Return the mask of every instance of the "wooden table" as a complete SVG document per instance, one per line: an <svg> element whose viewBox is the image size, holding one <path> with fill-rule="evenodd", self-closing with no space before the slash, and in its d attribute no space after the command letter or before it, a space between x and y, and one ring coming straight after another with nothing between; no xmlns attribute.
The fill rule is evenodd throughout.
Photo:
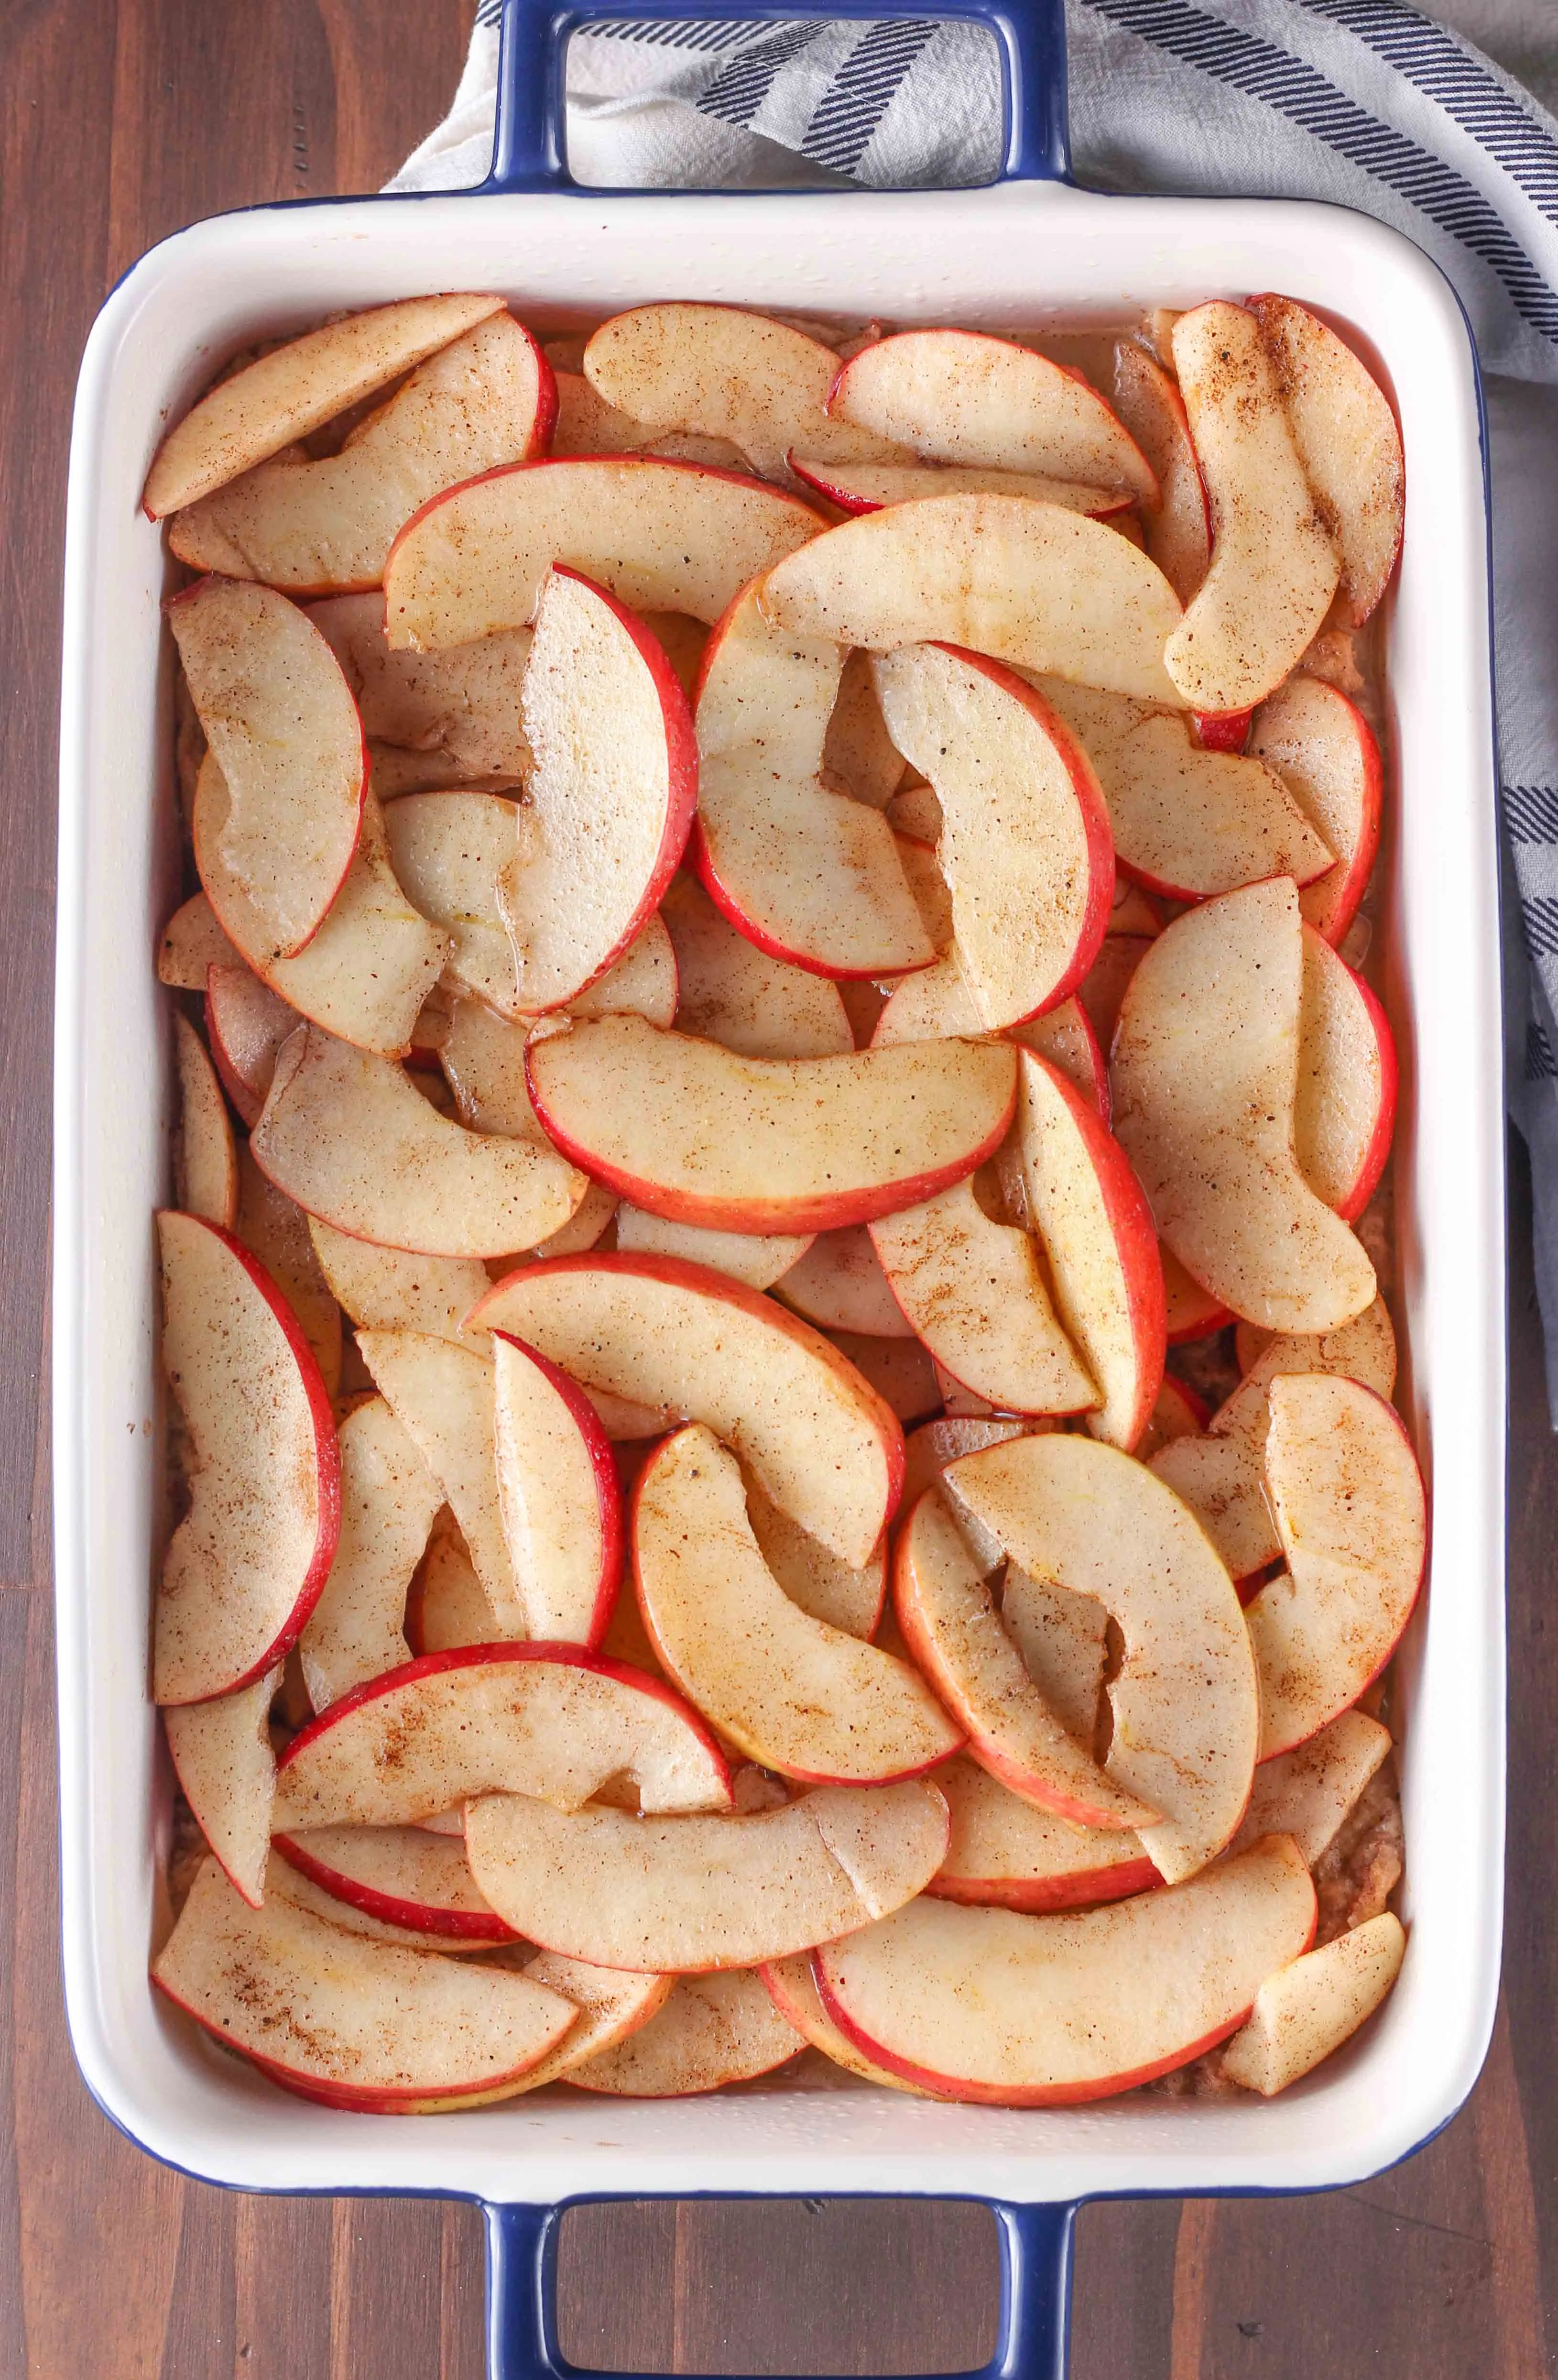
<svg viewBox="0 0 1558 2380"><path fill-rule="evenodd" d="M144 248L194 217L249 201L376 188L422 134L457 78L472 0L9 0L0 16L0 436L5 456L0 677L6 701L6 868L0 901L0 2380L475 2380L481 2369L481 2241L472 2209L410 2202L263 2201L181 2181L121 2140L85 2096L64 2033L58 1974L46 1422L50 983L60 551L70 393L81 344L104 291ZM1546 1422L1520 1161L1515 1204L1511 1618L1514 1762L1505 1996L1490 2063L1468 2109L1417 2160L1354 2192L1311 2200L1100 2205L1079 2224L1076 2380L1535 2380L1547 2372L1545 2307L1558 2301L1558 2195L1540 2204L1558 2170L1553 2014L1558 1993L1558 1799L1552 1791L1558 1625L1549 1628L1558 1458ZM647 2369L921 2372L984 2360L994 2332L994 2237L978 2209L810 2204L589 2210L570 2219L562 2257L566 2342L576 2357Z"/></svg>

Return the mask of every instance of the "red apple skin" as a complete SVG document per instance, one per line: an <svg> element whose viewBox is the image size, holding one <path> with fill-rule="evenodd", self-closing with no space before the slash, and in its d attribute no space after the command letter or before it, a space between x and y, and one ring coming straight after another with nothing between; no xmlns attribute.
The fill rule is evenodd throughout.
<svg viewBox="0 0 1558 2380"><path fill-rule="evenodd" d="M622 1501L612 1448L595 1409L577 1384L553 1363L511 1332L493 1332L521 1352L537 1368L564 1403L586 1445L597 1494L601 1547L600 1572L584 1649L595 1654L606 1632L616 1599L625 1549Z"/></svg>
<svg viewBox="0 0 1558 2380"><path fill-rule="evenodd" d="M1093 1083L1093 1103L1105 1130L1112 1126L1112 1097L1106 1059L1091 1019L1079 999L1076 1003L1076 1014L1086 1040Z"/></svg>
<svg viewBox="0 0 1558 2380"><path fill-rule="evenodd" d="M419 1656L348 1692L299 1731L277 1760L278 1776L309 1743L356 1709L423 1677L453 1669L499 1662L544 1662L573 1667L616 1680L669 1706L687 1723L729 1786L729 1765L717 1740L699 1714L664 1682L622 1662L573 1645L538 1642L501 1642L481 1645L450 1648Z"/></svg>
<svg viewBox="0 0 1558 2380"><path fill-rule="evenodd" d="M276 1636L247 1672L223 1690L230 1694L251 1685L293 1649L321 1595L338 1549L342 1513L340 1458L332 1402L315 1355L290 1305L265 1269L232 1232L202 1220L202 1228L211 1232L236 1258L272 1308L300 1369L314 1430L319 1493L319 1532L311 1562L290 1614Z"/></svg>
<svg viewBox="0 0 1558 2380"><path fill-rule="evenodd" d="M1237 1319L1231 1309L1223 1305L1208 1304L1202 1317L1168 1334L1167 1345L1176 1345L1195 1343L1218 1332Z"/></svg>
<svg viewBox="0 0 1558 2380"><path fill-rule="evenodd" d="M815 460L798 460L792 449L786 455L787 465L795 477L845 514L855 516L885 507L878 500L863 496L857 492L840 487L829 480L827 466L819 467ZM1088 516L1096 518L1108 518L1131 509L1134 500L1128 492L1120 492ZM936 492L928 485L925 494Z"/></svg>
<svg viewBox="0 0 1558 2380"><path fill-rule="evenodd" d="M295 1869L334 1898L386 1924L449 1937L454 1942L497 1942L519 1939L495 1912L451 1910L421 1903L382 1892L326 1864L310 1852L296 1837L281 1833L272 1837L272 1848Z"/></svg>
<svg viewBox="0 0 1558 2380"><path fill-rule="evenodd" d="M1336 1210L1343 1220L1351 1223L1363 1212L1380 1182L1391 1150L1398 1099L1399 1064L1395 1036L1381 1001L1364 978L1354 971L1354 981L1367 1011L1378 1047L1381 1080L1380 1101L1372 1132L1359 1173L1347 1196Z"/></svg>
<svg viewBox="0 0 1558 2380"><path fill-rule="evenodd" d="M463 2101L501 2093L506 2083L518 2082L540 2058L531 2059L507 2075L488 2078L464 2091L448 2089L433 2097L423 2092L377 2092L328 2083L304 2076L251 2052L237 2051L266 2078L293 2095L335 2109L369 2115L405 2116L458 2108ZM213 2028L206 2028L230 2050L236 2046ZM194 2010L185 2011L201 2022Z"/></svg>
<svg viewBox="0 0 1558 2380"><path fill-rule="evenodd" d="M1193 715L1197 739L1202 749L1240 755L1246 748L1253 715L1251 709L1229 712L1198 712Z"/></svg>
<svg viewBox="0 0 1558 2380"><path fill-rule="evenodd" d="M546 1258L505 1277L473 1307L463 1328L484 1328L484 1314L517 1275L531 1278L585 1269L603 1270L654 1280L727 1304L801 1342L822 1360L831 1372L846 1374L852 1390L870 1413L887 1459L888 1483L883 1525L891 1524L901 1498L906 1460L902 1427L896 1415L851 1362L825 1336L774 1300L718 1271L682 1258L657 1255L585 1252L581 1255ZM681 1697L669 1696L681 1707Z"/></svg>
<svg viewBox="0 0 1558 2380"><path fill-rule="evenodd" d="M924 1889L928 1895L968 1905L1002 1907L1021 1913L1042 1914L1067 1909L1090 1907L1132 1897L1157 1887L1162 1879L1150 1859L1143 1857L1103 1869L1051 1878L1024 1880L934 1877Z"/></svg>
<svg viewBox="0 0 1558 2380"><path fill-rule="evenodd" d="M1347 722L1358 741L1363 773L1363 820L1359 842L1349 859L1336 863L1339 881L1331 897L1323 922L1316 921L1316 928L1334 947L1338 946L1356 917L1377 857L1383 807L1383 768L1379 745L1366 719L1352 699L1334 686L1331 691L1349 714ZM1322 887L1328 883L1328 875L1314 880Z"/></svg>
<svg viewBox="0 0 1558 2380"><path fill-rule="evenodd" d="M550 1111L534 1072L536 1046L526 1050L526 1079L532 1103L550 1142L569 1161L629 1201L662 1217L710 1228L758 1234L814 1233L861 1223L923 1203L967 1176L993 1155L1006 1136L1015 1107L1016 1085L1014 1076L1012 1106L976 1147L927 1172L854 1191L845 1189L781 1204L758 1201L736 1203L713 1196L665 1190L612 1163L574 1137Z"/></svg>

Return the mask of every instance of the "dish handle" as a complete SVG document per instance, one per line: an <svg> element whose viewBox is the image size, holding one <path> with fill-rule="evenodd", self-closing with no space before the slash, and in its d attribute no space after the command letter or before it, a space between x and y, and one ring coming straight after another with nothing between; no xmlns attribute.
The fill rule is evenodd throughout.
<svg viewBox="0 0 1558 2380"><path fill-rule="evenodd" d="M963 19L984 25L997 40L1004 66L1005 123L1001 179L1063 179L1069 173L1064 0L941 0L905 10L888 0L823 0L820 7L802 12L794 0L503 0L492 170L480 194L506 194L574 188L565 163L565 73L569 37L595 21L792 23L801 13L811 18L883 21Z"/></svg>
<svg viewBox="0 0 1558 2380"><path fill-rule="evenodd" d="M1000 2256L1000 2310L996 2350L987 2365L957 2380L1066 2380L1074 2205L990 2203L996 2220ZM486 2204L488 2380L593 2380L590 2369L573 2364L562 2354L557 2327L556 2288L557 2240L563 2207Z"/></svg>

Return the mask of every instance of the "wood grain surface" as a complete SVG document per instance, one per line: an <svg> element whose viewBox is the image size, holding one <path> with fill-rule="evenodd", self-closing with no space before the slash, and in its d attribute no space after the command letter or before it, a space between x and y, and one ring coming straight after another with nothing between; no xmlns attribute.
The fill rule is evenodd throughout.
<svg viewBox="0 0 1558 2380"><path fill-rule="evenodd" d="M473 0L4 0L0 7L0 435L5 491L0 684L6 707L6 864L0 904L0 2380L476 2380L482 2368L479 2218L467 2206L391 2201L266 2201L217 2192L156 2168L100 2117L79 2082L65 2033L58 1978L46 1424L50 1007L59 571L70 395L82 341L104 292L139 252L187 220L253 200L376 188L427 128L455 84ZM1558 1458L1545 1415L1520 1157L1516 1156L1511 1484L1512 1796L1505 1990L1494 2050L1470 2107L1426 2153L1355 2192L1302 2200L1101 2204L1080 2219L1075 2380L1540 2380L1558 2335L1558 2120L1552 2011L1558 1998L1555 1538ZM994 2334L995 2249L988 2216L964 2205L796 2203L593 2208L569 2217L560 2263L565 2343L580 2361L650 2371L935 2372L984 2360Z"/></svg>

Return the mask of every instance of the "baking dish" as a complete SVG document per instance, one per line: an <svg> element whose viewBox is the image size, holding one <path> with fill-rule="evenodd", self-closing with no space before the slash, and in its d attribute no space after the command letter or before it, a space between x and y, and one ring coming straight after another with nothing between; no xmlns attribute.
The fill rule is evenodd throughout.
<svg viewBox="0 0 1558 2380"><path fill-rule="evenodd" d="M549 2282L557 2208L579 2196L855 2192L977 2197L997 2205L1007 2280L999 2372L1062 2370L1069 2215L1090 2195L1303 2190L1353 2181L1411 2152L1454 2114L1474 2082L1491 2032L1498 1973L1503 1834L1504 1192L1486 502L1475 358L1456 298L1434 266L1396 234L1339 208L1273 201L1103 198L1065 182L1060 0L1018 10L954 6L993 26L1008 68L1007 178L955 193L626 194L574 189L558 159L563 39L592 10L509 0L495 176L479 194L267 207L199 225L154 249L113 292L89 340L78 394L69 483L62 735L55 1083L54 1464L65 1976L71 2032L85 2079L104 2110L148 2151L206 2180L263 2191L451 2192L489 2206L493 2371L559 2372ZM236 347L342 308L460 286L504 290L524 317L554 325L660 297L723 299L794 312L1033 329L1274 286L1357 326L1395 385L1408 462L1407 539L1387 627L1395 784L1385 855L1387 994L1403 1061L1403 1101L1395 1155L1403 1392L1432 1493L1431 1586L1401 1657L1408 1957L1395 1993L1362 2036L1275 2103L1148 2099L1035 2113L930 2104L862 2085L767 2084L702 2101L607 2102L562 2089L463 2116L378 2122L293 2100L204 2046L148 1987L170 1791L148 1691L148 1600L162 1511L152 1207L166 1195L171 1037L151 958L177 887L169 672L160 636L163 548L137 499L161 431Z"/></svg>

